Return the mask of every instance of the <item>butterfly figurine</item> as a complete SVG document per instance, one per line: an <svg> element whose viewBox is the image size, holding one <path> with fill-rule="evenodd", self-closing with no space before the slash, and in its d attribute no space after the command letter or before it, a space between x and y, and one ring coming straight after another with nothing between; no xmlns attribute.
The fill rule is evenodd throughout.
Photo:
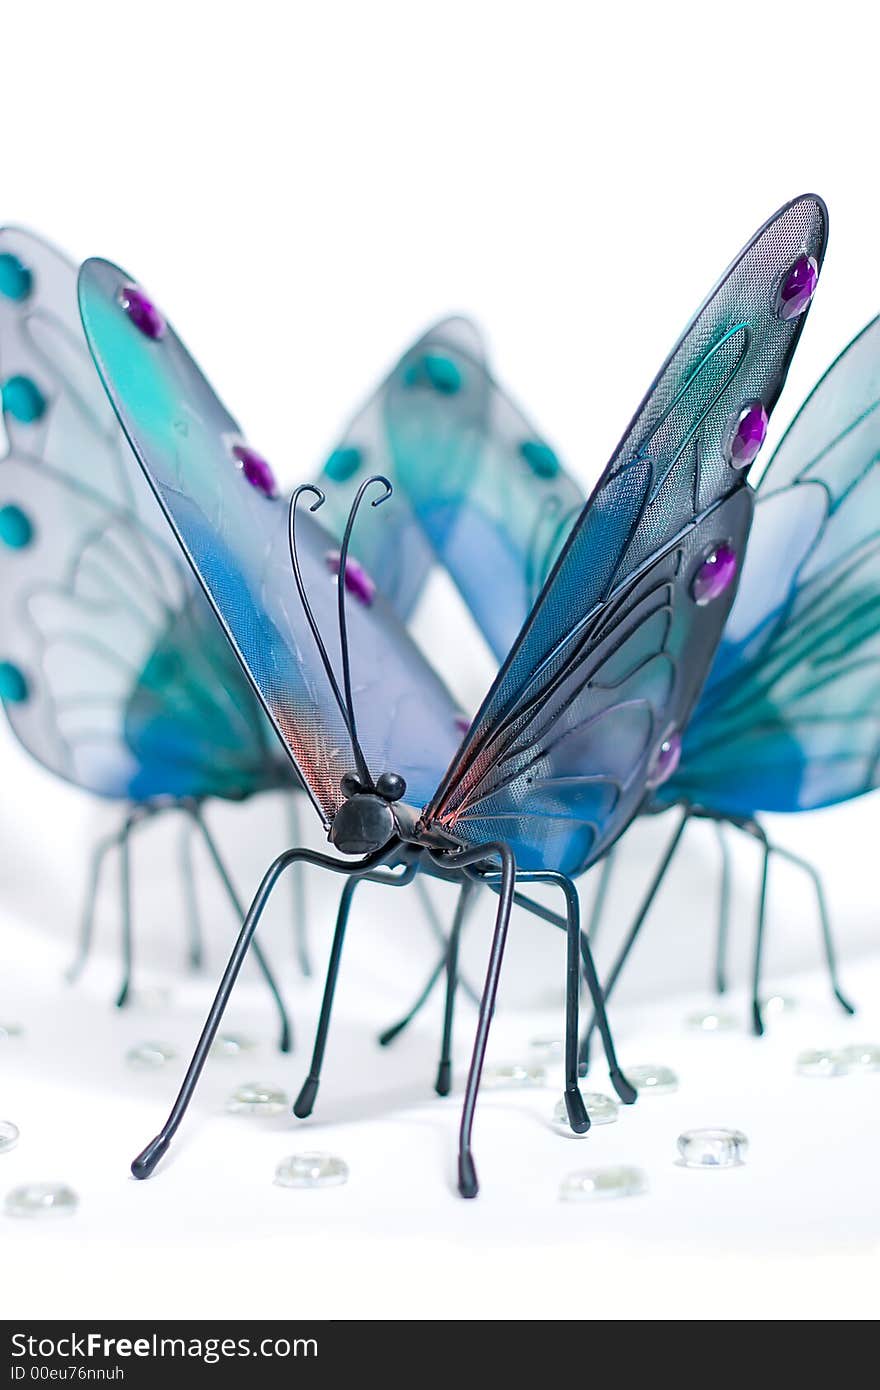
<svg viewBox="0 0 880 1390"><path fill-rule="evenodd" d="M94 369L77 308L77 267L47 242L18 228L0 230L0 374L7 453L0 463L0 696L14 736L42 765L74 785L127 807L122 827L99 843L94 852L78 957L72 974L81 969L88 953L102 865L113 848L121 857L123 978L116 1002L122 1007L130 996L132 961L130 835L136 826L169 809L181 809L199 832L240 920L243 910L202 811L208 797L239 801L262 790L293 788L292 771L199 586L171 540L149 487L128 461L129 447ZM289 1046L290 1026L273 973L261 951L257 957L279 1009L282 1045ZM194 914L190 958L197 965L201 948Z"/></svg>
<svg viewBox="0 0 880 1390"><path fill-rule="evenodd" d="M681 819L643 905L608 978L613 988L690 818L736 826L760 843L762 862L752 984L753 1031L764 1032L760 985L770 858L777 856L804 869L813 880L833 993L847 1013L855 1011L839 984L825 892L815 866L773 843L759 821L761 813L798 813L829 806L866 794L880 782L880 322L876 317L838 356L804 402L766 466L757 489L754 525L737 595L701 698L684 732L677 768L653 797L653 808L681 807ZM722 898L716 975L720 991L726 987L725 956L729 876L726 855L722 861Z"/></svg>
<svg viewBox="0 0 880 1390"><path fill-rule="evenodd" d="M464 732L455 702L379 591L352 593L346 574L351 537L362 502L392 507L389 480L371 473L355 491L339 551L315 515L325 496L313 483L297 487L288 503L261 472L239 467L240 432L166 319L136 282L107 261L89 260L79 271L80 310L94 361L140 464L304 785L335 854L292 847L271 864L252 902L175 1104L163 1128L131 1165L135 1177L149 1177L180 1125L262 911L281 874L300 861L343 876L342 924L357 882L378 876L395 886L423 871L461 886L482 881L498 893L498 906L459 1132L458 1187L465 1198L479 1191L472 1145L474 1113L514 896L524 883L549 882L562 892L567 928L565 1105L576 1133L590 1126L576 1075L580 957L597 1014L613 1084L626 1102L636 1098L617 1061L588 942L581 937L576 876L603 857L670 771L670 752L699 695L735 595L735 575L706 602L700 601L706 575L724 546L742 556L753 511L743 448L757 408L769 415L779 396L805 317L787 312L791 285L805 256L819 269L824 254L828 217L822 200L808 194L785 206L759 231L722 278L668 358L570 531L475 718ZM336 933L317 1040L325 1039L343 935ZM318 1069L312 1068L296 1113L308 1113L318 1089Z"/></svg>

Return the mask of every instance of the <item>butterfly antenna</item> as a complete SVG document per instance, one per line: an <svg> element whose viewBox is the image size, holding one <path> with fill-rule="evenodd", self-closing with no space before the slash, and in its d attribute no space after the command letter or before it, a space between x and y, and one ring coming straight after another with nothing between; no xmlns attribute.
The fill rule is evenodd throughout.
<svg viewBox="0 0 880 1390"><path fill-rule="evenodd" d="M344 699L306 592L299 561L296 532L296 513L298 500L305 493L310 493L315 498L308 510L315 512L323 505L326 499L322 490L313 484L302 484L295 489L290 500L288 518L288 534L290 555L297 591L335 700L341 714L351 745L358 777L364 786L372 787L372 779L357 737L354 721L350 713L350 703ZM343 668L347 673L348 667L347 644L343 641ZM344 573L340 557L340 577ZM346 534L350 529L351 516Z"/></svg>
<svg viewBox="0 0 880 1390"><path fill-rule="evenodd" d="M343 536L339 557L338 590L338 611L342 664L343 686L348 726L351 734L353 746L359 748L351 682L350 659L346 614L346 597L347 591L346 578L349 546L355 520L366 491L376 482L384 488L382 494L371 501L371 507L378 507L391 496L393 490L390 481L382 475L373 475L363 481L356 494L351 507ZM366 785L373 787L373 781L368 772Z"/></svg>

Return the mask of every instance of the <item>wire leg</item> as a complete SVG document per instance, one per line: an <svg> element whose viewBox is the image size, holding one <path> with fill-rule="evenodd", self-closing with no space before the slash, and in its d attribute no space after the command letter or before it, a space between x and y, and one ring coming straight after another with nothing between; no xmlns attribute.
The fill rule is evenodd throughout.
<svg viewBox="0 0 880 1390"><path fill-rule="evenodd" d="M488 855L497 856L501 859L501 882L496 919L483 993L481 999L474 1047L466 1084L459 1136L458 1174L458 1190L464 1198L473 1198L478 1194L479 1186L472 1153L472 1133L474 1116L490 1027L494 1010L511 914L516 874L515 860L507 844L499 843L480 847L456 856L456 862L460 867L484 860Z"/></svg>
<svg viewBox="0 0 880 1390"><path fill-rule="evenodd" d="M618 846L615 844L605 855L599 870L599 880L593 902L587 932L590 941L594 944L602 920L613 869L617 855Z"/></svg>
<svg viewBox="0 0 880 1390"><path fill-rule="evenodd" d="M446 969L446 955L444 954L435 965L431 972L425 985L410 1009L403 1017L380 1034L378 1040L379 1044L384 1047L390 1045L400 1033L405 1030L424 1006Z"/></svg>
<svg viewBox="0 0 880 1390"><path fill-rule="evenodd" d="M294 942L296 955L302 975L306 978L311 978L313 973L308 941L308 929L304 871L301 863L293 866L290 877L294 923ZM285 798L287 813L287 830L290 844L297 844L301 842L301 820L298 799L299 793L293 792Z"/></svg>
<svg viewBox="0 0 880 1390"><path fill-rule="evenodd" d="M691 812L685 810L675 831L640 909L633 923L602 990L606 1004L645 922L658 892L678 848ZM595 1012L580 1044L580 1074L584 1076L588 1074L592 1036L598 1023L598 1013Z"/></svg>
<svg viewBox="0 0 880 1390"><path fill-rule="evenodd" d="M78 945L75 957L67 972L66 978L71 985L79 978L84 968L91 950L98 893L104 862L109 851L119 843L119 832L115 832L97 843L92 853L88 886L83 906Z"/></svg>
<svg viewBox="0 0 880 1390"><path fill-rule="evenodd" d="M820 919L823 944L829 976L833 993L845 1012L851 1015L856 1012L855 1007L843 992L838 977L836 954L825 894L819 873L812 864L786 850L774 845L772 849L774 853L803 870L812 880L815 890Z"/></svg>
<svg viewBox="0 0 880 1390"><path fill-rule="evenodd" d="M359 882L358 878L349 878L343 886L328 966L322 1003L309 1072L293 1105L293 1114L299 1118L305 1118L312 1113L320 1084L320 1076L330 1022L332 1008L347 924L353 896Z"/></svg>
<svg viewBox="0 0 880 1390"><path fill-rule="evenodd" d="M467 878L462 885L450 933L445 964L446 972L446 995L440 1057L435 1087L437 1095L447 1096L451 1089L452 1065L451 1056L453 1020L456 989L458 981L458 963L460 936L476 890L476 885Z"/></svg>
<svg viewBox="0 0 880 1390"><path fill-rule="evenodd" d="M395 843L385 850L349 865L310 850L300 849L287 851L276 859L267 871L248 910L174 1105L161 1131L132 1162L131 1170L136 1179L148 1178L167 1150L185 1115L240 970L265 907L278 879L284 871L297 862L302 861L343 874L366 872L380 864L398 848Z"/></svg>
<svg viewBox="0 0 880 1390"><path fill-rule="evenodd" d="M280 1027L279 1049L284 1053L292 1050L292 1029L288 1013L273 972L259 944L255 942L253 949L255 960L266 982L278 1012ZM238 919L244 920L244 909L214 840L209 831L198 807L191 807L190 814L201 835Z"/></svg>
<svg viewBox="0 0 880 1390"><path fill-rule="evenodd" d="M442 948L442 960L445 964L447 954L448 940L444 926L441 922L435 906L427 887L419 876L415 880L415 890L419 899L432 933ZM479 1005L480 994L464 977L458 980L458 987L464 992L475 1007Z"/></svg>
<svg viewBox="0 0 880 1390"><path fill-rule="evenodd" d="M122 980L115 1007L122 1009L127 1003L130 996L133 960L133 946L131 896L130 850L130 838L132 829L138 817L134 814L127 816L119 841L120 849L121 932Z"/></svg>
<svg viewBox="0 0 880 1390"><path fill-rule="evenodd" d="M762 868L754 955L752 1001L753 1031L758 1036L762 1036L765 1030L762 1016L760 988L767 900L768 876L771 847L762 831L759 836L762 846Z"/></svg>
<svg viewBox="0 0 880 1390"><path fill-rule="evenodd" d="M723 995L727 989L727 952L729 932L730 904L730 857L729 848L721 822L715 821L715 828L721 854L721 870L718 927L715 966L715 987L718 994Z"/></svg>
<svg viewBox="0 0 880 1390"><path fill-rule="evenodd" d="M203 946L199 906L196 892L192 853L192 825L188 818L181 827L178 843L178 857L180 874L183 891L187 928L187 938L188 942L187 957L189 968L194 972L199 971L204 964Z"/></svg>

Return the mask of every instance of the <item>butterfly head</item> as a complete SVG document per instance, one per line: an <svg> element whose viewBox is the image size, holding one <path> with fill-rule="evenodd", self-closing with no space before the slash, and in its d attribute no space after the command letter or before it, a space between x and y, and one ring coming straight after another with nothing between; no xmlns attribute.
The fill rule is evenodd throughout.
<svg viewBox="0 0 880 1390"><path fill-rule="evenodd" d="M405 795L406 783L398 774L386 772L380 775L372 786L366 785L353 775L343 777L341 787L345 799L337 811L330 829L330 842L343 854L360 855L371 853L383 847L398 831L398 820L394 806Z"/></svg>

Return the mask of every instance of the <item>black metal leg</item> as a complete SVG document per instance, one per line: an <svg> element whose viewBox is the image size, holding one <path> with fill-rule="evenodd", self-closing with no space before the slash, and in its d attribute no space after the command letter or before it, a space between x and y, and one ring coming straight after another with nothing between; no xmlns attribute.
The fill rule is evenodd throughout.
<svg viewBox="0 0 880 1390"><path fill-rule="evenodd" d="M114 832L97 843L92 854L88 886L84 902L77 950L76 955L67 972L66 979L73 984L80 976L90 954L93 938L97 899L104 862L109 851L120 843L120 832Z"/></svg>
<svg viewBox="0 0 880 1390"><path fill-rule="evenodd" d="M675 831L640 909L633 923L602 990L606 1004L645 922L658 892L678 848L690 815L686 809ZM588 1073L592 1037L598 1022L598 1016L595 1012L580 1044L580 1073L583 1077Z"/></svg>
<svg viewBox="0 0 880 1390"><path fill-rule="evenodd" d="M322 1003L309 1071L293 1106L293 1115L303 1119L312 1113L319 1087L321 1070L326 1044L345 934L353 896L359 882L358 878L349 878L343 886L328 966Z"/></svg>
<svg viewBox="0 0 880 1390"><path fill-rule="evenodd" d="M830 919L822 883L818 872L812 864L787 850L773 844L771 851L804 871L812 880L816 895L820 919L823 943L829 976L833 993L845 1012L851 1015L856 1012L855 1007L843 992L838 977L837 964Z"/></svg>
<svg viewBox="0 0 880 1390"><path fill-rule="evenodd" d="M721 822L715 821L715 828L721 854L721 871L718 928L715 965L715 989L720 996L727 991L727 952L729 932L730 904L730 857L729 848Z"/></svg>
<svg viewBox="0 0 880 1390"><path fill-rule="evenodd" d="M455 996L458 979L458 963L460 935L476 890L476 885L469 879L462 884L449 938L446 960L446 995L440 1057L435 1087L437 1095L447 1096L451 1090L452 1068L451 1054L453 1021Z"/></svg>
<svg viewBox="0 0 880 1390"><path fill-rule="evenodd" d="M760 830L757 835L762 845L762 866L755 945L753 971L752 1006L753 1030L756 1035L762 1036L764 1032L760 993L760 987L766 914L769 863L771 848L764 833Z"/></svg>
<svg viewBox="0 0 880 1390"><path fill-rule="evenodd" d="M442 959L444 964L447 956L448 941L445 928L440 919L433 901L427 887L420 877L416 877L414 887L432 933L442 948ZM465 977L458 980L458 986L474 1005L478 1007L480 995L479 991L475 990Z"/></svg>
<svg viewBox="0 0 880 1390"><path fill-rule="evenodd" d="M133 944L131 898L130 851L130 838L132 829L139 817L136 812L127 817L119 840L120 852L121 928L122 981L116 1000L116 1008L124 1008L130 997L133 962Z"/></svg>
<svg viewBox="0 0 880 1390"><path fill-rule="evenodd" d="M204 961L200 915L195 883L192 854L192 825L188 817L181 826L178 841L178 854L180 875L183 891L188 943L187 956L189 968L195 972L202 968Z"/></svg>
<svg viewBox="0 0 880 1390"><path fill-rule="evenodd" d="M313 973L308 941L308 928L305 892L305 877L302 865L295 865L291 871L290 878L294 925L294 940L295 952L302 975L306 978L311 978ZM295 792L286 796L288 843L299 844L302 838L298 799L299 793Z"/></svg>
<svg viewBox="0 0 880 1390"><path fill-rule="evenodd" d="M399 847L394 843L378 853L350 865L306 849L290 850L279 856L268 869L248 910L174 1105L161 1131L132 1162L131 1170L136 1179L148 1178L168 1148L184 1117L223 1015L231 993L267 902L281 874L295 863L302 861L345 875L364 873L384 862Z"/></svg>
<svg viewBox="0 0 880 1390"><path fill-rule="evenodd" d="M214 840L207 827L200 810L196 805L190 808L190 814L202 837L218 875L239 921L244 920L244 909ZM264 953L255 941L253 947L254 958L268 986L278 1012L280 1028L279 1049L284 1053L292 1050L292 1028L287 1010L273 972Z"/></svg>
<svg viewBox="0 0 880 1390"><path fill-rule="evenodd" d="M381 1046L385 1047L391 1044L409 1025L424 1006L434 989L446 970L446 953L439 959L433 968L425 985L412 1006L405 1015L379 1035L378 1041Z"/></svg>

